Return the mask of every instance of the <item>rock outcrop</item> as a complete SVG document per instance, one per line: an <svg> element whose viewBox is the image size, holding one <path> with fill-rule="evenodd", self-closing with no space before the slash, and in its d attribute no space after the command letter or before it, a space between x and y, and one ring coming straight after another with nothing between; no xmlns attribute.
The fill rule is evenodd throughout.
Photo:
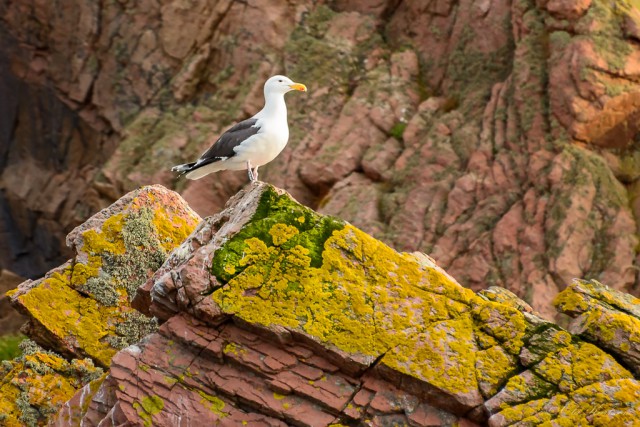
<svg viewBox="0 0 640 427"><path fill-rule="evenodd" d="M42 279L24 282L15 290L8 293L12 304L29 319L22 331L39 345L56 353L44 352L38 348L28 351L12 366L6 365L1 374L0 412L8 425L34 425L45 420L94 376L95 366L109 368L112 358L119 350L137 342L157 328L157 320L143 315L131 307L130 302L139 286L162 265L167 255L189 235L200 219L177 194L158 186L151 186L129 193L111 206L95 215L68 235L67 242L75 253L74 258L50 272ZM51 392L53 399L47 398Z"/></svg>
<svg viewBox="0 0 640 427"><path fill-rule="evenodd" d="M284 72L309 85L309 97L290 100L291 143L282 155L264 170L262 177L287 190L306 205L347 220L399 250L428 252L463 284L477 290L494 284L509 288L548 318L555 314L549 301L575 277L597 279L623 291L637 292L638 177L638 149L640 12L635 2L600 0L472 0L298 1L253 0L249 2L195 0L187 5L181 1L103 2L79 0L63 5L33 0L5 0L0 3L0 49L8 66L0 68L0 83L8 101L0 107L0 146L1 232L11 242L0 255L14 265L43 272L60 253L57 241L82 218L141 184L158 183L179 188L197 212L214 213L244 184L244 174L227 172L198 182L174 182L168 167L198 155L230 124L258 110L263 80L274 72ZM35 246L49 248L38 263L27 263ZM53 111L56 120L39 119Z"/></svg>
<svg viewBox="0 0 640 427"><path fill-rule="evenodd" d="M576 318L570 332L540 317L528 304L504 288L493 287L476 293L461 286L426 254L397 252L343 220L319 214L297 203L286 192L261 182L247 187L231 199L224 211L201 222L139 289L132 304L144 314L157 316L160 328L115 354L109 364L83 349L87 342L52 336L67 345L56 349L72 357L85 354L109 369L108 375L73 385L72 389L86 384L49 419L53 425L143 425L147 426L206 425L279 425L316 426L333 425L492 426L553 424L560 425L636 425L639 413L640 383L636 378L640 304L636 298L610 290L597 282L575 281L556 301L562 311ZM109 232L114 222L125 220L138 200L152 212L165 207L172 194L158 187L144 188L96 216L69 237L82 250L87 250L88 233ZM155 230L173 230L175 239L184 234L184 223L194 219L187 208L171 209L173 220ZM12 299L36 319L39 307L28 307L22 302L46 284L46 280L22 285ZM101 248L110 250L126 243L126 233L112 235ZM103 258L102 270L108 271L111 263Z"/></svg>
<svg viewBox="0 0 640 427"><path fill-rule="evenodd" d="M21 346L23 354L12 361L2 361L0 368L0 425L11 427L33 426L46 424L48 418L54 415L66 401L73 397L77 389L86 384L93 384L95 388L104 378L103 372L100 368L96 368L90 359L75 359L70 362L59 355L43 349L31 341L24 341Z"/></svg>

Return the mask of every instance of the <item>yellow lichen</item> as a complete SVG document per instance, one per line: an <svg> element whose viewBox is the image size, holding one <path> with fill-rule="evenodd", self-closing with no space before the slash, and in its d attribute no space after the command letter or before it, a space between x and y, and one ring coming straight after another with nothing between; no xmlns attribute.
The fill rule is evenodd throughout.
<svg viewBox="0 0 640 427"><path fill-rule="evenodd" d="M162 205L159 201L154 205L149 204L155 197L148 191L143 190L129 205L122 207L122 211L107 218L97 227L84 231L78 249L78 256L65 267L52 272L36 286L18 297L18 302L45 328L58 340L70 343L79 355L87 355L102 366L109 366L111 358L117 351L156 329L154 321L131 309L129 302L139 286L153 270L160 266L166 257L166 252L180 244L196 225L197 217L186 212L183 217L172 212L170 206Z"/></svg>
<svg viewBox="0 0 640 427"><path fill-rule="evenodd" d="M126 251L123 240L121 237L124 220L124 215L120 213L107 218L99 231L93 229L85 231L82 236L84 241L83 248L87 253L94 255L106 253L118 254L122 254Z"/></svg>
<svg viewBox="0 0 640 427"><path fill-rule="evenodd" d="M230 342L224 347L223 352L223 353L228 354L238 355L238 350L236 344L232 342Z"/></svg>
<svg viewBox="0 0 640 427"><path fill-rule="evenodd" d="M102 372L93 366L89 360L75 360L71 363L56 354L46 351L29 341L25 341L30 347L23 347L24 354L8 363L0 378L0 414L5 414L0 422L4 426L18 426L42 424L46 421L45 417L56 412L63 404L73 396L76 391ZM94 392L96 388L92 386L90 390Z"/></svg>
<svg viewBox="0 0 640 427"><path fill-rule="evenodd" d="M289 240L294 236L300 232L296 227L284 224L275 224L269 231L269 233L272 237L274 246L279 246L283 244Z"/></svg>
<svg viewBox="0 0 640 427"><path fill-rule="evenodd" d="M487 387L486 392L488 396L494 395L502 384L514 373L518 366L517 362L514 356L510 354L500 346L494 346L484 350L478 351L476 355L476 373L479 381L486 383Z"/></svg>
<svg viewBox="0 0 640 427"><path fill-rule="evenodd" d="M68 286L71 272L69 268L63 273L55 273L50 277L46 279L38 286L19 296L20 303L29 308L31 316L39 322L45 325L51 333L63 340L73 339L86 355L90 357L103 366L109 366L111 359L117 350L101 339L116 330L112 325L120 317L116 308L102 306L95 301L84 297Z"/></svg>
<svg viewBox="0 0 640 427"><path fill-rule="evenodd" d="M376 356L388 350L424 339L427 331L440 336L434 344L446 347L457 355L447 360L451 375L442 375L443 361L434 359L436 353L423 346L423 351L431 353L409 359L406 352L392 351L385 356L384 362L412 375L428 379L451 391L472 390L476 389L473 329L473 324L467 302L476 297L450 280L446 275L419 265L414 257L402 255L349 225L333 233L326 242L322 256L323 264L318 268L312 267L308 249L297 244L286 250L280 245L294 234L293 227L272 227L271 234L277 236L273 247L255 237L247 239L244 255L238 262L245 269L211 297L227 312L234 313L249 322L267 325L275 324L300 329L324 342L329 342L346 351Z"/></svg>
<svg viewBox="0 0 640 427"><path fill-rule="evenodd" d="M226 417L230 414L222 410L225 408L225 403L219 398L215 396L207 394L200 390L196 390L201 397L200 403L209 410L215 414L221 419Z"/></svg>
<svg viewBox="0 0 640 427"><path fill-rule="evenodd" d="M522 313L516 309L504 304L485 300L480 304L476 304L474 308L474 315L479 322L483 330L501 342L501 345L512 354L518 355L524 343L523 341L525 336L527 323Z"/></svg>
<svg viewBox="0 0 640 427"><path fill-rule="evenodd" d="M282 196L266 191L253 218L214 254L212 272L224 286L214 291L211 297L224 313L232 314L251 324L289 328L309 336L314 340L349 353L375 358L384 355L380 363L431 385L450 395L466 394L468 399L480 399L478 379L487 398L502 389L529 403L512 411L512 415L520 419L540 416L541 423L551 419L536 412L547 402L563 404L558 388L576 392L590 383L629 375L613 360L585 345L574 346L575 337L558 328L546 334L550 327L541 322L531 322L519 308L506 301L487 300L460 286L434 264L414 255L399 253L351 226L326 217L320 217ZM514 375L522 367L519 362L525 342L535 347L529 348L531 360L546 355L546 359L526 372ZM515 403L504 401L499 408L506 411ZM299 224L300 212L304 212L305 224ZM225 347L225 353L238 350Z"/></svg>
<svg viewBox="0 0 640 427"><path fill-rule="evenodd" d="M136 402L133 404L134 410L135 409L142 420L145 427L151 427L153 424L153 416L161 412L164 407L164 402L158 395L152 395L143 397L140 403Z"/></svg>
<svg viewBox="0 0 640 427"><path fill-rule="evenodd" d="M155 208L153 218L153 224L158 235L159 241L165 251L169 252L174 249L177 245L185 240L194 229L196 222L193 217L188 220L181 216L171 214L166 210L162 208Z"/></svg>
<svg viewBox="0 0 640 427"><path fill-rule="evenodd" d="M557 331L553 336L553 342L557 344L568 345L571 343L572 337L568 332L564 331Z"/></svg>
<svg viewBox="0 0 640 427"><path fill-rule="evenodd" d="M501 414L504 418L510 422L513 422L528 419L533 416L538 414L542 409L550 400L546 398L531 401L518 405L512 407L508 407L504 409Z"/></svg>
<svg viewBox="0 0 640 427"><path fill-rule="evenodd" d="M559 294L558 294L553 303L561 311L565 313L581 313L585 311L589 308L589 304L586 298L581 294L576 291L570 287L567 288Z"/></svg>

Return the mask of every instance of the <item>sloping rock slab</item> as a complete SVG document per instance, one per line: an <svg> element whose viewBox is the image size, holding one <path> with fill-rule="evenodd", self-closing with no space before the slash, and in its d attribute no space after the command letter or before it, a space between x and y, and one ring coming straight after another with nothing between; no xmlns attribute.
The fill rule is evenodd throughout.
<svg viewBox="0 0 640 427"><path fill-rule="evenodd" d="M142 422L151 425L169 425L189 413L199 420L233 424L242 421L266 425L286 424L308 426L338 423L353 425L450 425L476 422L495 426L535 424L546 420L577 425L610 418L623 423L640 417L634 402L640 397L640 384L611 355L533 314L527 304L505 290L475 293L460 286L426 255L399 253L339 219L321 216L294 201L287 193L265 184L254 184L235 196L221 213L204 221L139 291L134 305L166 321L160 331L115 356L111 374L95 395L109 397L111 405L79 413L76 419L101 419L106 423Z"/></svg>

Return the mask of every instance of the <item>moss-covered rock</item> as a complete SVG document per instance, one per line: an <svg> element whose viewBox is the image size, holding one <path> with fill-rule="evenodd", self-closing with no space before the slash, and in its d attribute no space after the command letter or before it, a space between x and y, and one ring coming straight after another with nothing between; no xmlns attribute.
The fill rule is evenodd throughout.
<svg viewBox="0 0 640 427"><path fill-rule="evenodd" d="M273 418L302 425L302 408L326 419L364 426L365 420L383 414L394 425L417 419L416 410L422 405L494 426L543 424L562 425L628 425L639 418L640 383L632 376L638 366L632 344L638 332L639 301L629 296L613 293L596 282L576 282L558 297L558 306L581 321L581 337L537 316L530 306L508 291L495 287L477 294L459 284L426 255L398 252L340 219L321 215L295 201L284 191L263 183L252 184L231 199L224 211L201 222L197 229L166 257L167 251L182 241L197 219L173 194L160 187L148 187L132 193L70 234L69 242L78 252L76 258L37 282L24 284L11 296L32 318L28 333L69 356L87 355L107 367L118 346L137 341L151 330L152 322L128 306L136 285L157 269L145 285L151 312L162 312L167 321L160 331L116 354L109 377L101 377L88 361L66 361L54 354L28 348L20 359L2 365L5 419L35 425L45 421L65 399L71 398L55 421L66 425L103 418L112 412L101 403L101 395L118 407L117 421L152 425L176 418L184 408L171 400L175 393L185 398L201 420ZM55 392L55 399L45 398L36 386L24 386L29 380ZM247 413L243 406L248 400L256 413ZM108 286L108 299L100 293Z"/></svg>
<svg viewBox="0 0 640 427"><path fill-rule="evenodd" d="M139 287L164 261L168 252L184 240L200 219L177 194L157 186L142 188L125 196L113 205L98 213L68 235L67 242L76 252L76 257L38 281L27 281L10 294L13 304L22 312L30 317L28 331L32 339L69 357L89 357L99 366L108 367L113 356L118 350L137 341L155 329L155 321L131 309L130 302Z"/></svg>
<svg viewBox="0 0 640 427"><path fill-rule="evenodd" d="M211 255L204 267L210 271L214 284L211 295L197 304L217 306L208 322L213 324L230 315L255 328L267 330L286 341L288 336L304 337L303 341L322 351L337 352L343 360L341 367L356 376L367 370L375 372L394 384L446 410L462 413L481 406L485 412L476 418L490 417L497 426L544 414L543 408L552 404L558 409L549 416L561 423L580 423L621 409L611 394L633 398L640 387L626 367L605 351L536 316L528 305L509 292L495 288L479 295L461 286L427 257L397 252L354 227L337 219L320 215L294 201L289 195L266 184L257 184L237 195L220 215L204 222L195 234L207 235L204 230L213 231L209 243L195 251ZM154 304L177 304L162 301L162 292L171 276L163 269ZM185 278L203 263L187 263L185 268L169 263ZM568 409L600 401L605 402L591 413ZM628 405L623 416L636 416L636 409Z"/></svg>

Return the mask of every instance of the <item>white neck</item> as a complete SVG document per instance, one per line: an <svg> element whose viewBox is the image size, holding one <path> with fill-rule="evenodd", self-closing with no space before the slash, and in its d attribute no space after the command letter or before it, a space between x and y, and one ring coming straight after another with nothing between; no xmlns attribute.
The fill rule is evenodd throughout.
<svg viewBox="0 0 640 427"><path fill-rule="evenodd" d="M280 93L265 93L265 106L256 116L268 118L275 118L284 117L286 121L287 113L287 109L286 104L284 98L284 94Z"/></svg>

